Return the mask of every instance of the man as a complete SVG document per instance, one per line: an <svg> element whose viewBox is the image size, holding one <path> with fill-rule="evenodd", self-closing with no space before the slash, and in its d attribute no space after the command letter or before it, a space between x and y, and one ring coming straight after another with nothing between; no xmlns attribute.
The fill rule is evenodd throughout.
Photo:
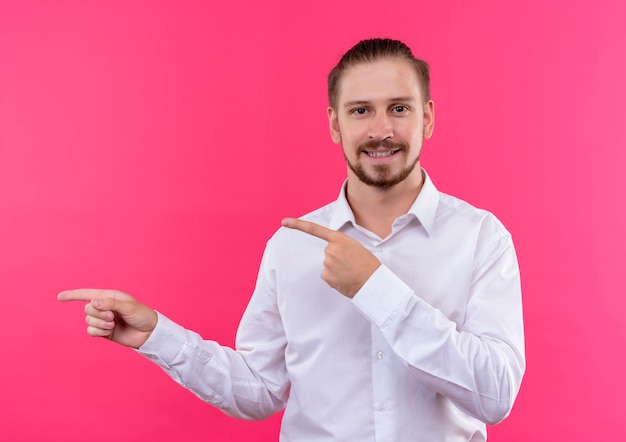
<svg viewBox="0 0 626 442"><path fill-rule="evenodd" d="M438 191L419 163L423 141L433 134L434 106L429 94L428 64L414 57L408 47L399 41L376 39L362 41L347 52L329 75L329 121L332 140L342 146L349 174L337 200L299 219L287 218L266 246L254 292L238 329L236 350L206 341L125 294L117 291L83 289L60 293L59 300L86 300L88 332L136 348L159 365L174 379L229 415L259 420L285 408L280 441L486 441L485 423L497 423L509 414L521 382L525 366L519 273L511 236L494 216Z"/></svg>

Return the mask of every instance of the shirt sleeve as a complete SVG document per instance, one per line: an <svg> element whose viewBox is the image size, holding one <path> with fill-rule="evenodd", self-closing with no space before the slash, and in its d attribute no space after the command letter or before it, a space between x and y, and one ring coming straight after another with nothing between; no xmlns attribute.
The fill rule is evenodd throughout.
<svg viewBox="0 0 626 442"><path fill-rule="evenodd" d="M219 408L228 415L245 419L263 419L283 409L287 398L289 384L284 361L284 350L285 340L271 285L261 270L255 291L244 315L253 336L248 342L248 347L235 350L204 339L196 333L183 328L158 312L157 326L148 339L137 351L160 366L170 377L205 401Z"/></svg>
<svg viewBox="0 0 626 442"><path fill-rule="evenodd" d="M486 423L497 423L509 415L520 386L525 367L522 308L519 270L516 256L509 232L490 240L484 240L477 248L469 293L449 293L467 301L465 318L462 323L453 322L440 311L425 301L388 268L382 264L352 300L354 305L379 329L392 348L421 382L453 401L461 410Z"/></svg>

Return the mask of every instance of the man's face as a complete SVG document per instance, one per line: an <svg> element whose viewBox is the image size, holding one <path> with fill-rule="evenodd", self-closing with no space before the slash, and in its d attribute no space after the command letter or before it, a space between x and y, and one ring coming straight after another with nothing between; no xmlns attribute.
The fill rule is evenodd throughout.
<svg viewBox="0 0 626 442"><path fill-rule="evenodd" d="M419 159L423 141L432 135L434 124L434 102L423 103L421 88L417 74L409 62L394 57L356 65L347 69L343 74L340 80L336 109L328 108L332 140L341 145L349 168L349 180L351 174L366 184L380 188L389 188L416 174L421 175L419 168Z"/></svg>

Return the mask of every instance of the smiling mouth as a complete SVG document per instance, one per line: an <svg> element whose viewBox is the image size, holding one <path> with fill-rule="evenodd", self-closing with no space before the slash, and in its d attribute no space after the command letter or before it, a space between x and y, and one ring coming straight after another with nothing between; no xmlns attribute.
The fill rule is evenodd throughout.
<svg viewBox="0 0 626 442"><path fill-rule="evenodd" d="M391 157L392 156L399 152L402 149L395 149L397 150L383 151L364 151L364 153L370 157L377 158Z"/></svg>

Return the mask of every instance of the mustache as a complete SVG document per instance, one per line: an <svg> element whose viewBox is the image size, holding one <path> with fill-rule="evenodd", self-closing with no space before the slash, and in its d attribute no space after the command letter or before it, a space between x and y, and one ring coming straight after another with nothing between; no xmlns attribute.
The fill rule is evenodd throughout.
<svg viewBox="0 0 626 442"><path fill-rule="evenodd" d="M390 149L405 149L409 146L405 142L397 141L399 142L392 141L388 139L378 140L374 139L360 144L357 147L360 151L368 149L374 149L382 147Z"/></svg>

